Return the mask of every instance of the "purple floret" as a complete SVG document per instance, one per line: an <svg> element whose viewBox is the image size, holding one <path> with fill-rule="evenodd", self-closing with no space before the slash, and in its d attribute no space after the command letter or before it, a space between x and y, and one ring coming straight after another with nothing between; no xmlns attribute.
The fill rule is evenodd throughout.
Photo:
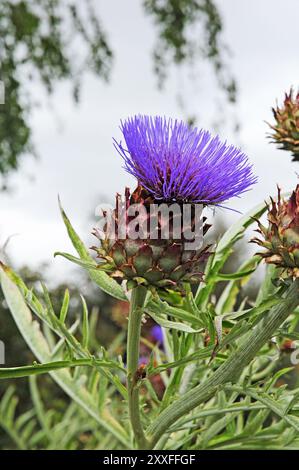
<svg viewBox="0 0 299 470"><path fill-rule="evenodd" d="M151 329L151 335L154 339L156 341L162 344L163 342L163 332L161 326L157 325L154 325Z"/></svg>
<svg viewBox="0 0 299 470"><path fill-rule="evenodd" d="M121 122L121 130L125 139L126 147L120 142L114 141L116 148L124 160L124 166L127 172L136 177L139 183L157 200L168 202L172 201L201 203L207 205L218 205L231 198L238 196L251 188L257 181L247 157L240 149L221 141L218 136L213 137L209 131L191 127L182 121L164 118L158 116L154 117L138 115Z"/></svg>

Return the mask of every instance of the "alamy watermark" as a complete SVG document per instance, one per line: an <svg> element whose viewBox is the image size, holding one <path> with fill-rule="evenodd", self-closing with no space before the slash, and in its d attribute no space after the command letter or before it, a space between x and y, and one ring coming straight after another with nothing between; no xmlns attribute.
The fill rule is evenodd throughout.
<svg viewBox="0 0 299 470"><path fill-rule="evenodd" d="M99 219L96 226L95 233L100 239L119 240L131 239L134 240L140 239L163 240L181 240L184 244L184 250L197 250L201 248L203 244L203 232L204 220L202 216L203 209L203 205L199 204L180 204L176 203L168 204L164 203L158 204L153 203L146 205L140 203L127 205L119 197L116 208L106 204L97 206L95 214Z"/></svg>
<svg viewBox="0 0 299 470"><path fill-rule="evenodd" d="M0 105L3 104L5 104L5 87L4 82L0 80Z"/></svg>

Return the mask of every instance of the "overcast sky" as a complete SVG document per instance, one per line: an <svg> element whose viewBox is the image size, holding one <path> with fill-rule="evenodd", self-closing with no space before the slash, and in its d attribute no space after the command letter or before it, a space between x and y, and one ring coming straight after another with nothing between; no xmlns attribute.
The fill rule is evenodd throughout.
<svg viewBox="0 0 299 470"><path fill-rule="evenodd" d="M57 204L57 194L59 193L66 211L83 238L90 244L89 234L93 225L92 215L97 203L111 201L114 194L133 182L122 169L122 163L112 144L112 136L120 138L118 127L120 119L136 113L157 114L185 118L176 100L177 91L182 91L186 104L186 109L200 117L199 127L209 127L215 112L216 85L208 68L203 66L195 74L195 81L190 81L188 70L172 73L162 93L157 90L155 77L152 72L151 52L155 37L150 18L144 16L139 1L103 0L96 2L111 45L115 52L115 62L110 83L106 85L92 77L87 77L84 82L81 105L77 108L71 101L69 86L60 85L51 101L52 111L47 105L37 109L32 116L34 139L41 157L38 162L30 158L24 159L21 169L11 180L14 193L0 195L0 245L12 234L17 234L10 242L8 251L16 267L25 263L37 267L41 261L49 262L51 272L57 279L64 275L67 260L52 259L55 250L71 251L60 217ZM223 137L236 144L240 144L253 163L259 182L255 189L238 200L231 200L229 206L244 212L275 191L275 184L279 183L286 191L296 186L298 169L287 153L278 150L265 139L267 128L263 121L272 119L270 108L291 85L298 86L299 71L298 52L298 34L299 0L227 0L218 2L225 23L224 39L234 54L230 63L239 85L239 100L236 110L242 125L241 133L237 138L227 125ZM36 99L44 99L40 88L36 86L32 91ZM231 222L238 216L231 211L221 215Z"/></svg>

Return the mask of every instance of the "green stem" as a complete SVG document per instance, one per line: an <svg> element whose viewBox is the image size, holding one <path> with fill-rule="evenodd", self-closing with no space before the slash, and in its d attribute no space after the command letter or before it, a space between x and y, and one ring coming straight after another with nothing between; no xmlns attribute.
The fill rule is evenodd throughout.
<svg viewBox="0 0 299 470"><path fill-rule="evenodd" d="M258 352L274 334L279 327L295 309L299 303L299 279L296 279L287 291L281 303L273 307L264 318L256 326L252 332L232 355L203 383L195 387L164 410L149 427L147 431L147 436L151 444L151 448L155 447L159 440L172 424L205 401L212 397L219 388L227 383L237 381L244 368L251 362Z"/></svg>
<svg viewBox="0 0 299 470"><path fill-rule="evenodd" d="M83 358L81 359L65 360L33 365L8 368L0 368L0 379L22 378L37 375L45 374L59 369L80 367L85 366L100 368L115 368L120 370L124 372L124 369L118 364L103 360L90 358Z"/></svg>
<svg viewBox="0 0 299 470"><path fill-rule="evenodd" d="M128 396L129 414L132 427L137 444L139 449L145 449L149 446L145 437L140 417L139 398L138 370L139 362L139 351L140 339L141 323L143 311L142 309L146 298L147 291L142 285L133 289L132 293L129 317L127 344L127 376Z"/></svg>

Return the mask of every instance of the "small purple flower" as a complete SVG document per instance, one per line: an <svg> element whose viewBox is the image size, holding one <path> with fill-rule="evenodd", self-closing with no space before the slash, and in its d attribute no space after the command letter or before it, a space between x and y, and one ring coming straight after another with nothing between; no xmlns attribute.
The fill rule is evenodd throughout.
<svg viewBox="0 0 299 470"><path fill-rule="evenodd" d="M121 122L121 128L126 144L126 148L114 139L115 146L124 160L126 171L137 178L138 182L157 200L168 202L172 201L201 203L207 205L218 205L232 197L238 196L248 190L258 181L252 172L252 166L249 162L247 157L240 149L221 141L218 136L213 137L208 131L191 127L182 121L163 118L158 116L154 117L138 115Z"/></svg>
<svg viewBox="0 0 299 470"><path fill-rule="evenodd" d="M161 344L163 343L163 332L161 326L157 325L154 325L151 329L150 333L154 340Z"/></svg>
<svg viewBox="0 0 299 470"><path fill-rule="evenodd" d="M146 366L149 362L149 357L144 356L140 356L138 360L138 364L139 366L143 364L146 364Z"/></svg>

